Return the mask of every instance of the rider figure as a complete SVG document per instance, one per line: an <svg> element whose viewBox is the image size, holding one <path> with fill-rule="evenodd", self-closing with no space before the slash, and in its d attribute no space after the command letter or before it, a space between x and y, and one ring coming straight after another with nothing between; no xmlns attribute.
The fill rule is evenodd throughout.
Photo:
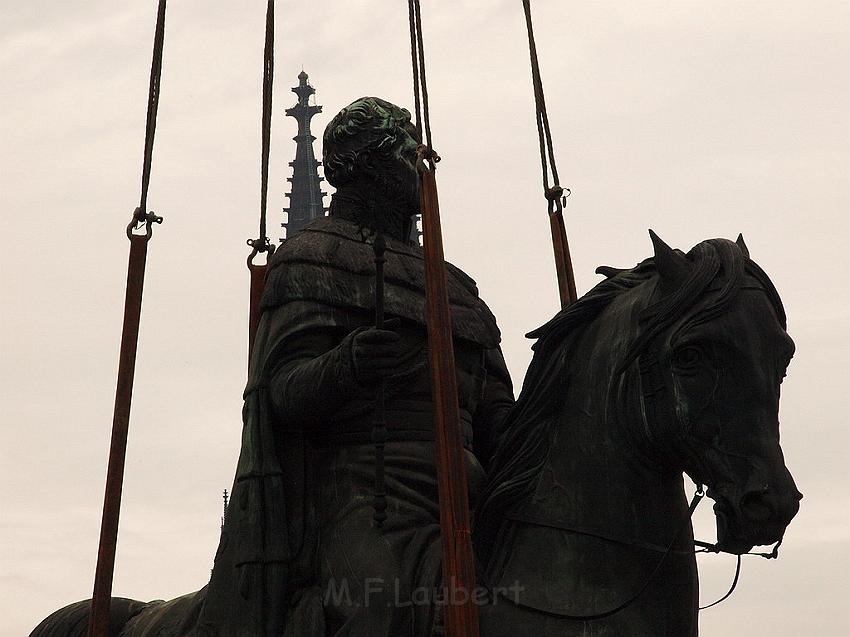
<svg viewBox="0 0 850 637"><path fill-rule="evenodd" d="M328 217L320 218L282 245L271 260L245 398L243 442L231 506L201 620L212 626L234 625L247 617L263 630L281 633L284 624L293 635L430 635L433 621L433 597L440 584L440 534L431 392L426 339L424 264L421 248L410 240L413 220L420 209L415 155L419 137L407 111L375 97L361 98L340 112L327 127L323 140L326 179L336 187ZM447 264L461 424L472 506L514 397L499 345L499 332L473 281L457 268ZM385 382L387 434L385 464L388 518L379 529L373 521L375 448L371 438L378 381ZM374 328L374 258L372 244L377 231L386 238L385 293L386 330ZM281 600L281 610L270 611L265 601Z"/></svg>

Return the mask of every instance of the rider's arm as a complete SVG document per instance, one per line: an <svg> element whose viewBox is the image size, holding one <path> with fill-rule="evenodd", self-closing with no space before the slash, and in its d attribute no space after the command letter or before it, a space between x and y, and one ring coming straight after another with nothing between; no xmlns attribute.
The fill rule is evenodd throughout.
<svg viewBox="0 0 850 637"><path fill-rule="evenodd" d="M486 350L485 357L486 377L481 399L473 416L473 445L476 456L487 471L490 461L505 433L504 426L506 418L515 401L511 379L500 348Z"/></svg>
<svg viewBox="0 0 850 637"><path fill-rule="evenodd" d="M353 369L352 342L359 329L340 338L338 331L332 328L323 328L304 332L293 337L285 347L270 376L269 388L273 404L278 415L289 426L305 427L320 422L332 415L349 399L364 388L357 382Z"/></svg>

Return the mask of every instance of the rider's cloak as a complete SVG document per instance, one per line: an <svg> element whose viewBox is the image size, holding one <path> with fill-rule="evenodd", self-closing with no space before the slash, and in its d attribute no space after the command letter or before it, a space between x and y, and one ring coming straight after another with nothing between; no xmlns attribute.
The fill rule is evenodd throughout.
<svg viewBox="0 0 850 637"><path fill-rule="evenodd" d="M209 585L196 625L198 635L283 635L288 611L300 602L316 551L316 514L309 504L309 444L303 431L277 421L269 383L282 357L301 335L323 328L350 330L353 314L367 320L374 311L374 259L369 232L348 221L328 217L318 219L298 235L284 242L271 259L262 304L263 314L254 342L244 396L242 442L235 478ZM488 366L490 376L499 376L512 402L509 379L498 346L500 338L495 319L478 294L474 281L454 266L447 264L454 342L471 345L499 362ZM387 238L385 277L385 313L421 330L425 325L425 277L421 248ZM476 440L476 453L487 457L499 434L494 433ZM319 616L296 618L304 632L319 629L323 620ZM340 378L339 383L349 383L352 379Z"/></svg>

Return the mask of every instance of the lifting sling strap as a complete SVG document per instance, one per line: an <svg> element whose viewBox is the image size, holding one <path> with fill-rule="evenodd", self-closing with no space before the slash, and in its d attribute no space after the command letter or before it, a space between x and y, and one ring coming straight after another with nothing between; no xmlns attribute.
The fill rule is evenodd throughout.
<svg viewBox="0 0 850 637"><path fill-rule="evenodd" d="M109 628L109 615L126 451L145 270L148 243L152 235L152 223L162 223L162 218L147 210L147 194L149 185L159 97L165 22L166 0L159 0L150 77L140 202L126 230L130 247L117 385L102 518L91 610L88 628L88 637L107 637ZM145 233L136 235L133 231L140 224L144 224Z"/></svg>
<svg viewBox="0 0 850 637"><path fill-rule="evenodd" d="M433 151L430 126L420 5L419 0L408 0L416 121L420 135L424 131L424 144L420 145L418 163L426 286L426 318L435 428L435 443L442 546L442 578L451 600L455 591L463 595L464 603L445 604L445 634L449 637L479 637L478 613L472 594L475 589L475 575L464 451L460 431L456 371L452 337L451 319L435 172L439 156Z"/></svg>
<svg viewBox="0 0 850 637"><path fill-rule="evenodd" d="M261 163L261 181L259 231L258 239L248 239L247 244L253 248L247 260L250 277L249 314L249 362L256 332L260 318L260 303L264 288L268 262L275 250L266 233L266 222L271 119L272 115L272 99L274 60L274 1L269 0L267 6L265 39L263 65L263 91L261 132L262 138ZM261 252L268 252L266 264L253 264L254 257Z"/></svg>

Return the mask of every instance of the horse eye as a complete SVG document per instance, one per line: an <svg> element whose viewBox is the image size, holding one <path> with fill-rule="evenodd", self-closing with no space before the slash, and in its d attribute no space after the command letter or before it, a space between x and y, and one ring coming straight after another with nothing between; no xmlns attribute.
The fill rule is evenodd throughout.
<svg viewBox="0 0 850 637"><path fill-rule="evenodd" d="M674 355L674 364L680 368L694 368L701 360L702 356L700 351L697 347L691 346L687 346L677 350Z"/></svg>

